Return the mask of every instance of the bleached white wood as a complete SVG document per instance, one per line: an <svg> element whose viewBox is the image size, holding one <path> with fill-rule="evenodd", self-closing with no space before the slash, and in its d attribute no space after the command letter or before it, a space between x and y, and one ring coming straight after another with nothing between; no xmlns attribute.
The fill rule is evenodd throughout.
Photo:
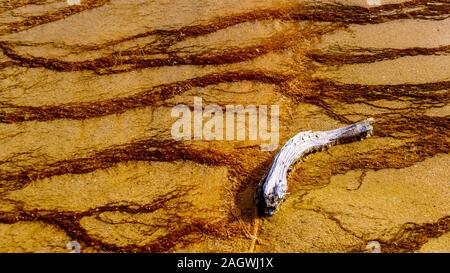
<svg viewBox="0 0 450 273"><path fill-rule="evenodd" d="M309 131L299 133L290 139L280 150L275 157L268 172L262 180L258 187L256 195L257 204L264 214L272 215L285 198L288 189L287 180L287 174L290 167L297 161L306 155L310 153L323 150L332 145L351 142L364 139L372 134L373 128L373 119L370 118L345 127L328 131L319 131L315 132Z"/></svg>

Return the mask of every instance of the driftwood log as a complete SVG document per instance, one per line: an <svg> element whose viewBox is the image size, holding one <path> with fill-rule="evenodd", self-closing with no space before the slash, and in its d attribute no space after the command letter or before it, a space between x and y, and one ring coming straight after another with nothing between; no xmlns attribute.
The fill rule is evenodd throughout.
<svg viewBox="0 0 450 273"><path fill-rule="evenodd" d="M267 215L272 215L285 198L288 190L287 179L288 172L294 163L311 153L318 151L322 151L333 145L351 142L364 139L370 136L373 131L373 119L370 118L351 125L333 130L325 131L308 131L298 133L287 142L276 155L267 174L263 178L257 189L256 197L257 205L262 212Z"/></svg>

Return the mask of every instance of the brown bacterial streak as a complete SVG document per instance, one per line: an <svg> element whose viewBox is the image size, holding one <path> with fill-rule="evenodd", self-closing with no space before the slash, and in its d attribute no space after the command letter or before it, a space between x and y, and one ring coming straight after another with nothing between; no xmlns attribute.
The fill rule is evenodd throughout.
<svg viewBox="0 0 450 273"><path fill-rule="evenodd" d="M208 34L241 23L259 20L265 20L269 18L283 20L304 20L351 24L364 24L385 22L391 20L416 18L429 19L443 19L442 16L448 16L449 4L445 1L411 1L406 3L385 5L368 9L363 7L332 4L306 5L277 9L265 9L213 19L208 25L201 25L188 26L175 30L153 30L119 40L106 43L105 46L157 34L162 40L162 50L158 50L158 54L171 45L189 37L195 37ZM17 53L8 43L2 42L0 46L3 50L3 53L16 62L14 64L29 67L42 67L58 71L69 71L92 70L102 73L116 73L144 67L151 67L167 65L194 64L218 64L245 60L258 55L241 49L237 49L237 54L228 54L229 60L224 62L222 56L207 56L203 54L184 57L159 58L147 60L137 56L118 60L114 54L109 56L93 60L78 62L67 62L56 59L49 59L41 57L24 56ZM90 7L95 7L103 5L109 1L104 0L93 5L89 2L79 6L72 6L46 16L33 17L26 21L17 23L13 29L19 29L31 25L39 25L52 20L58 20L65 17L68 9L70 14L82 11ZM108 69L102 72L103 69L115 66L118 62L122 65L131 65L125 69ZM403 9L414 6L415 10L406 14ZM130 55L144 52L140 49L135 52ZM231 57L236 55L240 57ZM264 49L261 54L265 53Z"/></svg>
<svg viewBox="0 0 450 273"><path fill-rule="evenodd" d="M387 241L383 240L379 240L381 243L382 251L391 253L408 252L413 252L419 250L423 244L427 243L429 238L437 238L450 231L450 216L445 217L441 218L435 223L423 223L425 224L408 223L404 224L399 231L392 240Z"/></svg>
<svg viewBox="0 0 450 273"><path fill-rule="evenodd" d="M34 180L48 178L54 176L66 174L82 174L112 167L122 162L137 161L161 161L169 162L177 160L189 160L203 164L216 165L234 165L233 172L240 173L240 176L244 175L244 171L238 159L245 155L241 149L234 158L220 152L207 149L203 150L194 149L184 145L180 142L166 141L161 142L157 141L143 140L93 153L87 157L74 158L45 164L19 168L17 171L9 172L0 172L0 189L13 190L19 189L24 187Z"/></svg>
<svg viewBox="0 0 450 273"><path fill-rule="evenodd" d="M362 63L371 63L380 61L391 60L407 56L434 55L446 55L450 53L450 46L442 46L435 48L425 48L417 47L401 49L368 49L364 51L351 50L353 53L357 53L359 54L339 53L323 53L311 52L306 55L316 62L326 65L338 65Z"/></svg>
<svg viewBox="0 0 450 273"><path fill-rule="evenodd" d="M385 99L386 100L397 100L402 98L414 101L420 101L421 103L429 101L443 103L447 103L450 101L447 90L450 90L450 81L435 82L418 84L405 84L383 85L344 84L333 81L320 79L314 79L309 82L310 88L305 92L293 94L298 100L314 103L315 99L323 99L328 98L347 103L354 103L362 101L372 101Z"/></svg>
<svg viewBox="0 0 450 273"><path fill-rule="evenodd" d="M7 29L0 32L7 33L11 33L23 31L41 25L53 22L67 18L67 17L84 11L102 6L111 1L109 0L83 0L80 5L67 6L67 7L48 12L46 14L37 16L28 16L25 20L11 23L4 25ZM25 6L29 4L44 4L43 1L21 1L16 4L12 6L8 7L8 9L12 9L21 7Z"/></svg>
<svg viewBox="0 0 450 273"><path fill-rule="evenodd" d="M195 218L186 223L177 222L182 218L176 214L176 207L171 207L170 203L182 197L187 195L192 188L190 187L179 187L179 188L157 198L151 204L136 204L132 203L116 204L107 204L103 206L99 206L82 212L68 211L63 212L51 210L21 210L9 212L0 212L0 223L11 224L21 222L40 222L56 226L65 231L67 235L89 247L93 247L97 250L111 252L161 252L168 251L184 240L183 237L192 234L214 234L219 237L220 223L210 223L200 218ZM132 215L152 213L162 209L168 210L173 223L169 222L163 226L151 225L157 227L167 229L167 234L160 236L154 242L141 245L131 244L124 246L119 246L115 244L106 242L100 238L90 235L80 222L85 217L94 217L98 220L102 213L115 212L125 213ZM128 221L124 223L132 223L137 224L132 221Z"/></svg>
<svg viewBox="0 0 450 273"><path fill-rule="evenodd" d="M233 72L215 73L200 77L168 84L160 85L149 90L130 97L122 98L117 98L101 101L82 103L74 103L65 105L36 107L28 106L17 106L5 104L0 104L0 108L12 110L12 112L8 112L4 110L0 112L0 122L7 123L11 123L38 120L39 121L47 121L57 119L72 119L79 120L112 114L122 113L130 109L140 108L153 105L158 102L166 100L182 93L194 87L205 87L216 84L228 82L251 81L278 85L282 85L293 76L264 71L258 71L250 70L248 71L239 71Z"/></svg>
<svg viewBox="0 0 450 273"><path fill-rule="evenodd" d="M7 123L13 123L29 121L48 121L56 119L70 119L79 120L112 114L122 113L128 110L154 105L158 102L166 100L182 93L194 87L204 87L225 82L254 81L281 86L278 91L299 101L311 103L323 107L323 98L332 98L341 102L354 103L363 98L367 101L383 99L395 99L402 97L424 100L442 103L450 101L447 93L433 93L433 91L445 90L450 88L450 82L440 82L420 84L376 85L340 84L332 81L322 80L312 80L310 89L301 93L290 92L287 87L290 80L295 79L294 75L287 75L264 71L238 71L210 74L205 76L159 86L133 96L124 98L116 98L111 100L51 106L34 107L30 106L17 106L4 103L0 105L4 110L0 112L0 122Z"/></svg>
<svg viewBox="0 0 450 273"><path fill-rule="evenodd" d="M288 48L294 44L297 38L294 32L274 35L261 44L242 48L237 47L233 47L222 49L215 53L208 51L202 53L180 56L177 52L169 51L165 48L171 44L169 43L156 51L143 49L127 50L111 54L111 55L93 60L78 62L71 62L47 58L22 55L16 52L12 46L7 43L0 43L0 47L5 55L11 59L12 64L33 68L42 67L53 70L64 72L89 70L94 71L100 74L107 74L127 72L133 70L153 67L187 65L217 65L235 63L250 60L268 53ZM150 58L152 54L164 54L169 56L164 58Z"/></svg>

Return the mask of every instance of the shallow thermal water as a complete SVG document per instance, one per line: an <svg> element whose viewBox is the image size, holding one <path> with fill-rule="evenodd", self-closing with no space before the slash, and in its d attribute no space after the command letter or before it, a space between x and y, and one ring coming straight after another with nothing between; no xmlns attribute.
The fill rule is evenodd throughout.
<svg viewBox="0 0 450 273"><path fill-rule="evenodd" d="M270 1L242 0L218 1L82 0L79 6L56 0L1 0L0 9L0 252L68 252L65 245L71 241L80 242L82 252L248 252L364 252L368 241L379 241L382 252L449 251L450 211L449 124L450 108L450 3L444 0L410 1L380 1L383 6L367 5L366 1L292 1L282 0ZM201 97L204 105L216 104L224 110L226 105L279 105L279 136L281 145L299 131L332 129L372 116L375 120L373 136L363 141L333 147L325 152L314 154L295 166L289 177L289 197L273 217L260 219L255 213L253 197L256 186L268 167L276 151L260 150L261 140L228 141L212 140L174 141L171 132L173 106L180 104L193 106L194 97Z"/></svg>

